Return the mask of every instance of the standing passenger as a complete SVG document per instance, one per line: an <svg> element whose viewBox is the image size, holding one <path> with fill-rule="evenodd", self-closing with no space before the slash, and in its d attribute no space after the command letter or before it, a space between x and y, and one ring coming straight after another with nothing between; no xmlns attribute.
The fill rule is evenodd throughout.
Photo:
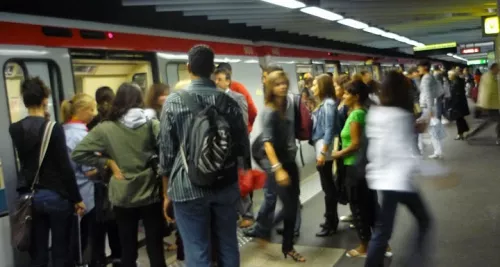
<svg viewBox="0 0 500 267"><path fill-rule="evenodd" d="M21 87L21 94L28 113L27 117L11 125L9 131L18 155L21 166L17 190L20 195L31 193L31 188L39 170L38 183L34 184L35 194L33 200L33 219L36 223L32 225L31 245L29 252L31 259L31 266L48 266L49 256L49 232L51 239L51 258L53 267L65 267L71 264L69 255L70 233L70 228L75 210L80 216L84 213L86 208L79 191L74 172L67 152L66 141L63 127L56 123L53 129L42 165L39 168L39 158L44 131L48 122L45 117L50 90L38 77L25 80Z"/></svg>
<svg viewBox="0 0 500 267"><path fill-rule="evenodd" d="M496 123L495 134L496 132L496 144L500 146L500 116L499 112L500 106L500 95L498 85L498 74L500 69L497 63L495 63L490 66L489 71L482 75L480 80L478 93L477 106L486 111L488 116L486 120L479 126L472 131L468 136L468 138L472 137L486 128L491 124Z"/></svg>
<svg viewBox="0 0 500 267"><path fill-rule="evenodd" d="M215 84L210 78L214 70L214 54L211 48L204 45L196 45L188 53L188 68L191 78L191 83L185 90L180 93L171 94L167 99L161 114L160 153L160 161L164 190L164 209L172 200L177 226L183 241L187 267L201 267L210 266L211 262L210 251L212 237L215 241L218 265L236 267L240 266L239 248L237 238L237 218L236 205L239 198L238 177L238 165L248 171L250 164L248 130L243 120L239 106L231 97L217 89ZM225 119L230 127L231 149L222 149L220 145L215 146L226 152L230 153L224 175L213 185L204 187L196 185L192 182L193 176L192 172L187 173L187 159L196 156L189 153L195 144L190 142L186 144L183 140L191 133L190 128L195 116L189 105L183 99L189 99L192 105L198 105L206 107L215 106L216 102L223 104L215 107L218 114ZM204 161L201 166L207 166ZM238 160L240 164L234 164ZM202 150L202 146L197 149ZM201 179L205 177L195 177Z"/></svg>
<svg viewBox="0 0 500 267"><path fill-rule="evenodd" d="M92 239L96 225L95 198L94 183L92 180L97 174L97 168L77 164L72 161L72 165L77 181L80 193L87 208L85 214L81 219L80 232L81 238L79 242L76 230L72 232L73 239L72 246L74 251L73 257L76 263L79 261L79 253L83 253ZM81 93L76 95L70 100L63 101L61 108L61 116L64 122L63 128L65 132L67 149L69 155L88 133L87 124L91 122L97 113L95 100L89 95ZM93 260L96 255L92 255Z"/></svg>
<svg viewBox="0 0 500 267"><path fill-rule="evenodd" d="M121 260L121 246L119 238L118 228L115 217L113 213L108 194L108 184L112 175L108 169L100 170L98 174L99 178L95 179L95 183L94 187L95 191L96 219L96 226L94 230L92 246L93 256L93 266L100 267L106 264L106 235L111 252L110 259L114 267L118 267ZM105 86L97 89L95 93L95 98L97 105L98 114L94 118L87 126L90 132L97 124L102 122L107 116L111 107L115 94L111 88Z"/></svg>
<svg viewBox="0 0 500 267"><path fill-rule="evenodd" d="M337 115L335 122L335 131L334 133L337 140L338 144L335 150L342 150L342 141L340 137L340 134L344 126L348 116L349 107L345 103L343 98L345 91L346 86L349 84L350 80L349 76L345 74L341 74L334 82L335 90L336 103L335 103L337 111L336 113ZM348 204L348 197L346 183L346 171L343 159L335 159L337 173L336 178L336 185L338 192L338 202L345 205ZM340 220L344 222L352 222L352 215L350 214L345 216L341 216ZM354 225L351 225L351 228L354 228Z"/></svg>
<svg viewBox="0 0 500 267"><path fill-rule="evenodd" d="M109 195L115 214L118 225L122 250L121 262L123 267L135 267L138 254L138 222L142 219L146 233L146 245L151 267L166 267L163 244L164 219L162 213L162 207L159 189L161 184L149 163L150 158L156 153L156 137L159 130L159 124L157 120L149 120L142 109L144 105L141 88L134 84L124 83L119 88L106 121L99 124L77 145L72 154L73 160L80 164L95 166L101 169L108 168L112 171L113 175L109 184ZM96 152L100 152L102 156L97 155Z"/></svg>
<svg viewBox="0 0 500 267"><path fill-rule="evenodd" d="M314 95L319 102L319 105L313 113L313 124L312 139L316 151L317 169L320 176L322 189L325 194L325 214L324 212L325 222L321 224L322 230L315 235L319 237L324 237L336 233L339 222L337 208L337 190L334 182L333 171L333 160L332 156L334 135L334 129L336 121L337 113L335 106L334 95L334 87L333 82L330 76L326 74L322 74L314 80L312 90Z"/></svg>
<svg viewBox="0 0 500 267"><path fill-rule="evenodd" d="M163 105L170 91L170 89L168 85L163 84L155 84L150 87L147 92L145 98L145 105L146 109L145 110L146 116L150 119L159 119Z"/></svg>
<svg viewBox="0 0 500 267"><path fill-rule="evenodd" d="M248 109L248 130L249 134L252 131L253 125L257 116L257 108L253 100L251 95L245 87L244 85L236 81L232 80L230 85L230 89L233 91L241 94L244 95L247 101ZM232 75L232 68L230 64L228 63L220 63L217 68L218 69L224 69L228 71L229 71L230 75Z"/></svg>
<svg viewBox="0 0 500 267"><path fill-rule="evenodd" d="M435 159L441 159L443 154L441 141L444 137L444 130L440 118L436 118L439 113L437 113L435 104L440 95L440 83L430 73L430 64L427 60L419 63L418 68L419 73L422 77L420 84L420 105L422 110L422 114L418 121L429 121L429 133L431 137L431 141L435 152L428 158Z"/></svg>
<svg viewBox="0 0 500 267"><path fill-rule="evenodd" d="M381 106L373 107L367 115L366 133L368 140L368 158L369 162L366 168L366 176L370 189L380 191L383 198L372 238L370 242L365 267L379 267L383 266L384 255L393 231L396 211L398 203L404 204L417 220L419 227L416 252L422 254L430 225L429 214L413 181L417 170L418 162L415 158L413 148L414 144L415 126L413 111L413 102L409 94L412 86L409 80L399 73L393 71L388 73L380 92ZM416 254L417 258L413 258L403 266L429 266L421 262L420 255Z"/></svg>
<svg viewBox="0 0 500 267"><path fill-rule="evenodd" d="M237 102L241 109L242 114L246 125L248 125L248 105L245 97L241 94L230 90L231 79L231 75L229 71L225 69L219 69L214 72L215 77L215 81L217 86L229 95ZM249 194L245 196L246 197L241 198L237 206L241 217L242 215L242 219L239 224L240 228L247 228L253 225L253 221L254 215L252 210L253 206L252 200Z"/></svg>
<svg viewBox="0 0 500 267"><path fill-rule="evenodd" d="M465 119L465 116L469 115L470 111L468 105L465 88L464 81L462 78L458 77L458 74L454 71L449 71L448 73L450 81L450 92L451 94L449 114L452 118L448 118L451 120L456 120L457 134L455 140L464 140L465 133L469 131L469 127Z"/></svg>
<svg viewBox="0 0 500 267"><path fill-rule="evenodd" d="M349 108L349 115L341 132L342 150L333 152L334 159L343 159L346 170L346 184L350 207L353 215L353 221L361 243L358 247L347 252L345 256L352 257L358 257L366 255L369 241L371 237L371 228L374 223L377 204L377 200L376 193L368 188L365 177L361 177L356 167L357 155L360 148L362 136L364 131L366 111L363 106L368 96L368 87L360 80L355 80L348 84L344 95L344 102Z"/></svg>
<svg viewBox="0 0 500 267"><path fill-rule="evenodd" d="M284 219L284 209L282 209L275 214L277 199L276 183L273 179L267 178L264 188L264 200L259 209L255 222L251 228L245 229L244 234L249 237L266 236L270 236L272 228ZM288 94L287 101L286 117L290 122L287 132L292 133L288 138L287 142L288 146L288 151L291 157L295 158L297 153L297 148L295 136L295 122L295 111L294 98L292 94ZM262 69L262 77L263 91L266 92L267 77L272 73L278 71L284 71L281 67L276 65L272 65ZM297 238L300 234L301 218L300 210L298 208L296 216L296 223L294 229L294 234ZM283 228L279 228L275 231L282 236L283 233Z"/></svg>
<svg viewBox="0 0 500 267"><path fill-rule="evenodd" d="M299 206L299 170L294 157L292 157L289 148L288 141L292 133L288 131L291 121L286 118L289 80L283 71L275 71L268 75L265 86L265 101L266 105L262 116L263 124L262 143L263 141L262 154L266 156L263 165L267 173L269 182L274 181L277 185L276 192L283 204L284 214L284 225L282 247L282 251L285 257L289 256L294 260L298 262L306 262L305 258L295 251L293 244L296 217ZM260 236L267 239L270 236Z"/></svg>

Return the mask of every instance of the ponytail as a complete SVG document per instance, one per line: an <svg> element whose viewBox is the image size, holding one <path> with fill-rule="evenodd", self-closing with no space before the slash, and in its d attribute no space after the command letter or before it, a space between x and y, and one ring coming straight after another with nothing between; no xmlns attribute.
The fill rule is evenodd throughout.
<svg viewBox="0 0 500 267"><path fill-rule="evenodd" d="M74 96L71 100L64 100L61 105L61 116L64 124L70 121L80 109L84 108L88 108L91 104L95 102L95 100L89 95L82 93L78 93L78 94Z"/></svg>
<svg viewBox="0 0 500 267"><path fill-rule="evenodd" d="M66 123L70 121L74 114L73 113L73 107L72 100L64 100L61 105L61 115L63 123Z"/></svg>

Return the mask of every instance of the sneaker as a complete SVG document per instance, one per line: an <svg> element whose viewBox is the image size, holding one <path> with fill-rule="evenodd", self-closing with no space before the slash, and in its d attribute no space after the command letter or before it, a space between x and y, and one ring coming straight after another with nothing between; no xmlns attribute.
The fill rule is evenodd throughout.
<svg viewBox="0 0 500 267"><path fill-rule="evenodd" d="M254 223L254 221L250 219L244 219L240 221L239 226L241 228L247 228L251 227Z"/></svg>
<svg viewBox="0 0 500 267"><path fill-rule="evenodd" d="M500 138L496 140L496 145L500 145Z"/></svg>
<svg viewBox="0 0 500 267"><path fill-rule="evenodd" d="M340 217L340 221L345 222L351 222L353 219L352 214L344 216L342 216Z"/></svg>
<svg viewBox="0 0 500 267"><path fill-rule="evenodd" d="M430 154L429 159L442 159L443 158L442 155L434 154L432 155L431 156Z"/></svg>

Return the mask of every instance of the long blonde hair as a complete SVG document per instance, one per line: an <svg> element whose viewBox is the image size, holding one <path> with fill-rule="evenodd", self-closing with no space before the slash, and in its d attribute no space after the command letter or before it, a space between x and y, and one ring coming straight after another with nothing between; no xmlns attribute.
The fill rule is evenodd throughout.
<svg viewBox="0 0 500 267"><path fill-rule="evenodd" d="M61 105L61 116L63 120L64 124L70 121L75 115L79 110L90 107L95 101L92 96L89 95L84 93L79 93L74 96L73 96L71 100L64 100Z"/></svg>
<svg viewBox="0 0 500 267"><path fill-rule="evenodd" d="M276 101L276 97L274 94L274 89L276 85L276 82L280 80L284 80L287 84L287 88L289 85L289 81L288 77L284 71L276 71L269 73L266 79L264 97L265 95L265 104L273 106L279 110L280 112L284 114L286 110L286 101L283 101L281 108Z"/></svg>

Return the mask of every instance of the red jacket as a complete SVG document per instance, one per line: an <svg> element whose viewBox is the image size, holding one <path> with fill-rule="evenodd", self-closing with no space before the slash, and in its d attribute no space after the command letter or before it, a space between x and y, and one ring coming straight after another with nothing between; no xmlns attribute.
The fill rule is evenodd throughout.
<svg viewBox="0 0 500 267"><path fill-rule="evenodd" d="M248 106L248 128L249 134L252 130L252 128L255 120L257 116L257 109L251 95L248 91L243 84L240 83L235 81L231 81L230 88L233 91L242 94L246 99Z"/></svg>

